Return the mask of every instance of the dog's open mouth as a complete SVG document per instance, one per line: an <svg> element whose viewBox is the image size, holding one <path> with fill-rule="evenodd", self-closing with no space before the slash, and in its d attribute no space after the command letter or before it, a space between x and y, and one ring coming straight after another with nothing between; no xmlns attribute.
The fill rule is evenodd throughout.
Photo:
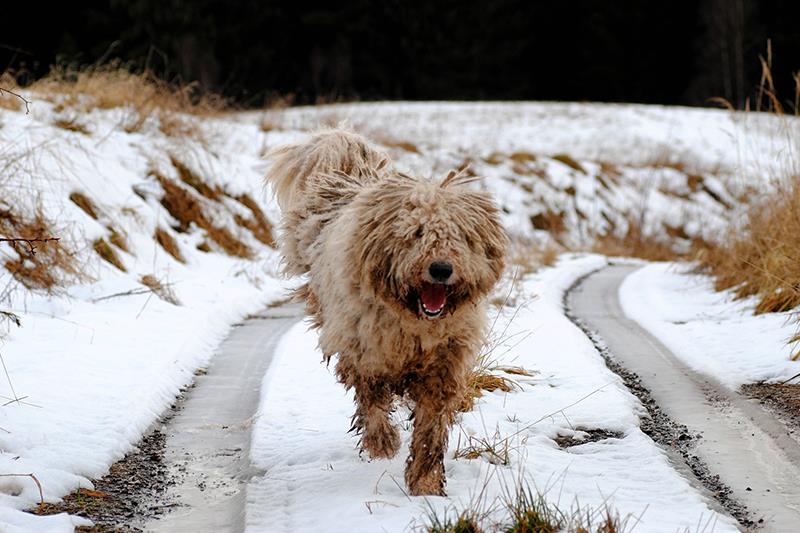
<svg viewBox="0 0 800 533"><path fill-rule="evenodd" d="M447 299L447 290L445 284L437 284L425 283L419 290L419 304L420 310L425 317L429 319L433 319L439 317L443 312Z"/></svg>

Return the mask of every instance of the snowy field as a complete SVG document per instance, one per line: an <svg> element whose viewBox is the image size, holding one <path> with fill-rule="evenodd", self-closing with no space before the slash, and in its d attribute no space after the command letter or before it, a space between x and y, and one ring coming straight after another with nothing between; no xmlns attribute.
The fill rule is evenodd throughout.
<svg viewBox="0 0 800 533"><path fill-rule="evenodd" d="M303 137L318 126L346 121L390 151L401 168L433 176L468 162L503 207L503 222L519 245L589 248L595 234L625 234L633 222L652 235L685 247L695 238L718 239L746 203L768 189L771 180L788 172L785 136L796 134L796 124L767 116L681 108L578 104L382 104L342 105L184 119L201 134L171 135L155 115L130 134L122 128L130 109L95 110L76 117L32 95L32 113L0 109L0 165L3 189L15 193L0 200L0 212L42 212L75 253L84 279L51 292L25 289L0 268L1 308L19 315L22 326L4 325L0 349L9 377L0 391L11 402L0 408L0 474L36 474L48 503L92 482L133 447L210 358L232 324L283 296L276 251L253 231L253 201L273 226L279 211L260 189L266 150ZM598 509L607 504L641 531L729 531L736 525L717 513L670 465L664 453L638 429L642 408L607 368L588 340L563 316L562 292L579 276L605 263L600 255L566 255L553 267L529 275L516 287L510 305L497 311L498 363L527 367L534 376L511 376L521 387L512 393L487 393L454 429L447 458L448 498L407 498L401 489L405 447L394 461L361 462L348 429L353 402L320 361L315 336L299 324L283 339L277 360L265 377L261 413L254 429L252 460L267 472L248 491L247 522L250 531L403 531L422 524L428 504L440 512L477 503L490 509L502 490L522 475L554 504ZM734 387L750 381L786 378L798 371L783 343L795 331L785 316L750 317L751 302L730 302L726 294L712 294L707 280L654 264L631 276L622 291L625 309L691 365ZM0 476L0 531L69 531L82 520L64 515L44 519L21 512L39 503L39 489L30 477ZM205 220L179 220L169 199L176 188L204 208ZM562 449L555 439L584 436L583 429L611 431L611 438ZM502 461L486 453L469 460L454 455L483 441L504 451ZM211 233L222 228L250 252L236 255ZM94 249L98 241L111 242L122 268L103 260ZM159 229L174 240L183 261L172 256L153 236ZM76 191L92 200L94 217L70 198ZM0 261L14 261L19 254L3 243ZM166 290L149 290L142 277L158 279ZM77 119L82 130L62 127Z"/></svg>

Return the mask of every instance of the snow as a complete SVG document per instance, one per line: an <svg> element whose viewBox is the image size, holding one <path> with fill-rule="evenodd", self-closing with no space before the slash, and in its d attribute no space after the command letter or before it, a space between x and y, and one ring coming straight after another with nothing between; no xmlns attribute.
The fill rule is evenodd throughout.
<svg viewBox="0 0 800 533"><path fill-rule="evenodd" d="M316 333L307 331L307 324L298 324L282 340L262 386L262 406L253 431L252 462L265 473L250 484L247 497L247 532L356 531L403 531L423 524L428 506L443 514L446 510L482 507L488 510L520 476L545 493L547 500L567 510L577 504L588 510L608 507L637 522L636 531L676 531L707 523L716 531L737 531L734 522L712 511L699 493L673 469L664 451L638 429L642 407L608 368L590 341L563 315L562 294L579 277L605 264L601 255L564 256L556 267L545 269L524 280L501 311L493 331L499 342L493 353L499 365L521 366L536 373L530 378L515 376L522 390L509 393L486 393L471 412L462 414L452 432L446 462L448 497L407 497L402 476L410 433L402 408L398 414L404 445L396 458L385 461L363 461L356 448L357 438L347 433L353 408L352 393L347 395L321 360ZM485 439L509 450L509 465L496 465L485 455L473 460L453 458L456 452L472 439ZM552 440L559 436L574 435L581 429L605 429L623 436L562 449ZM496 509L486 521L502 521L502 512Z"/></svg>
<svg viewBox="0 0 800 533"><path fill-rule="evenodd" d="M673 263L658 263L648 265L628 276L620 288L620 302L626 314L659 339L678 357L696 371L712 376L733 390L746 383L783 381L800 373L800 361L791 361L792 346L786 344L795 331L793 317L789 312L753 315L754 299L735 300L731 291L715 292L712 281L706 276L691 274L685 265Z"/></svg>
<svg viewBox="0 0 800 533"><path fill-rule="evenodd" d="M795 171L796 156L785 140L796 138L798 121L761 114L631 105L530 103L386 103L352 104L183 118L199 127L201 137L173 137L162 132L154 115L132 134L120 127L134 112L130 109L93 110L78 116L90 134L65 131L52 123L66 113L30 94L33 104L30 115L0 108L0 151L3 191L20 191L0 203L29 213L38 207L56 224L54 230L76 249L79 267L94 280L71 285L53 294L21 288L0 291L0 309L17 312L23 324L3 332L0 348L14 390L0 378L0 396L22 400L0 408L0 474L36 473L48 503L92 482L133 447L211 357L231 325L281 295L277 254L236 224L235 217L249 213L234 197L243 194L262 201L263 153L277 145L306 138L319 125L346 121L390 151L399 168L426 175L439 175L468 161L503 208L503 224L522 245L549 243L554 238L540 226L548 214L565 224L559 243L572 250L590 248L593 234L625 235L632 222L661 239L680 229L689 238L718 239L748 203L770 189L772 181ZM604 264L602 256L573 255L524 279L513 291L512 306L500 310L495 329L498 362L536 370L534 377L513 376L522 391L486 394L453 430L447 461L449 498L406 498L402 488L408 429L403 450L393 461L361 461L348 430L353 401L320 361L315 335L299 324L286 335L264 382L261 415L254 426L252 459L265 473L248 490L247 520L250 531L402 531L423 523L425 510L493 503L520 475L560 506L609 507L639 523L635 531L736 530L731 520L715 513L638 426L642 408L607 368L589 341L563 316L562 293L576 278ZM662 264L638 271L623 287L625 309L694 367L732 386L761 379L778 380L800 372L783 343L794 332L785 315L750 316L750 304L713 293L706 278L682 275ZM153 173L179 181L173 158L228 195L208 206L210 216L255 250L250 261L196 249L208 237L195 225L183 234L160 201L163 192ZM83 520L65 515L38 517L21 512L39 502L38 488L29 477L0 477L0 531L70 531ZM509 466L452 457L473 439L508 443ZM125 236L131 252L118 251L125 273L104 262L91 250L94 239L110 239L112 228ZM615 430L624 436L562 449L554 443L557 436L582 434L575 428ZM173 305L142 289L142 275L153 275L171 288L181 305ZM156 228L166 229L178 243L186 264L173 260L152 239ZM91 197L100 212L96 221L67 199L75 190ZM278 221L278 206L268 200L259 202L270 221ZM0 267L0 287L10 287L10 275ZM0 262L17 256L3 244ZM412 142L417 152L399 149L398 142ZM275 126L263 132L262 120ZM487 520L501 519L496 509Z"/></svg>
<svg viewBox="0 0 800 533"><path fill-rule="evenodd" d="M494 102L391 102L303 107L267 112L262 118L278 128L303 131L342 122L384 144L401 167L425 175L441 175L468 162L475 174L485 177L483 186L494 193L505 212L503 223L516 234L534 242L547 242L552 238L532 224L532 216L554 214L564 222L564 234L555 239L569 249L591 248L594 235L626 235L632 223L641 226L642 234L675 242L677 248L687 249L696 236L712 242L721 239L747 203L770 190L775 181L798 173L795 139L800 131L800 119L755 113L735 113L721 110L654 106L586 103ZM416 147L416 152L395 147L404 142ZM240 117L245 122L259 119L252 113ZM675 239L674 234L685 234L685 239ZM514 153L529 160L512 159Z"/></svg>
<svg viewBox="0 0 800 533"><path fill-rule="evenodd" d="M209 136L218 134L212 151L200 140L171 138L161 133L155 124L146 124L142 132L127 134L117 126L126 110L93 111L83 119L93 136L58 129L51 124L54 113L45 102L36 102L30 116L5 112L0 133L2 152L6 162L4 191L36 191L1 200L28 213L38 205L49 219L57 221L53 230L77 251L76 264L94 280L57 289L54 294L15 287L6 269L0 269L0 286L7 288L0 309L14 311L21 319L22 327L9 326L3 333L0 350L10 381L1 380L0 393L7 402L0 410L0 474L35 474L42 486L44 499L51 503L80 487L92 488L90 479L104 476L110 465L124 456L169 407L179 392L209 360L232 324L284 294L276 278L278 254L232 223L231 211L248 216L248 211L230 198L209 215L255 250L252 261L231 257L216 250L206 254L195 247L206 237L197 226L182 234L169 228L176 223L158 201L162 190L150 173L175 174L170 157L177 157L211 185L218 185L232 196L246 193L255 199L261 198L260 144L261 134L255 129L218 120L204 130ZM0 477L0 531L69 531L86 521L64 515L42 518L20 512L39 503L39 492L31 477ZM97 238L109 238L112 227L125 236L130 252L117 250L127 272L119 271L95 255L90 244ZM157 245L153 237L156 227L167 229L179 245L187 264L176 261ZM181 305L175 305L146 290L139 279L150 274L169 287ZM99 218L94 220L67 199L74 190L87 194L97 206ZM0 260L16 258L16 254L3 243Z"/></svg>

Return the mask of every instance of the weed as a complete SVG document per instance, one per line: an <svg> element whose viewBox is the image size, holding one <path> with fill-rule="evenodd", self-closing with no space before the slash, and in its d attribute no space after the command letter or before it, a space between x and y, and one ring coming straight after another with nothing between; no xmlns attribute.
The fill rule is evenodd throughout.
<svg viewBox="0 0 800 533"><path fill-rule="evenodd" d="M169 284L165 284L153 275L147 274L149 275L144 275L140 278L140 282L148 288L161 299L179 307L180 303L174 291Z"/></svg>
<svg viewBox="0 0 800 533"><path fill-rule="evenodd" d="M474 460L480 458L484 458L490 463L496 465L507 466L511 464L510 452L511 450L509 438L502 438L498 432L492 437L475 437L468 434L466 444L462 446L460 443L453 455L455 459L459 459Z"/></svg>
<svg viewBox="0 0 800 533"><path fill-rule="evenodd" d="M483 531L479 526L476 519L467 511L453 517L447 514L443 517L439 517L435 512L430 512L428 516L429 524L427 528L427 533L480 533Z"/></svg>

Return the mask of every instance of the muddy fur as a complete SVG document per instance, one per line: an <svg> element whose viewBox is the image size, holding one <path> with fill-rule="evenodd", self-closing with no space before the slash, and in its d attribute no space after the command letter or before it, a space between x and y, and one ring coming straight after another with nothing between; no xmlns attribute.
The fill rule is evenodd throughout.
<svg viewBox="0 0 800 533"><path fill-rule="evenodd" d="M356 392L353 427L361 436L361 448L373 458L390 458L397 454L401 439L390 417L394 402L403 395L412 400L414 427L405 478L411 494L444 494L445 479L443 461L454 413L466 390L466 381L485 337L486 297L502 274L508 239L498 219L498 209L489 195L468 185L473 179L453 171L439 181L414 177L395 171L387 155L372 148L364 138L341 128L319 131L308 142L277 149L271 155L273 163L267 177L282 209L282 249L286 274L308 274L308 283L298 290L315 327L320 328L320 346L327 361L336 356L335 372L339 381ZM443 274L435 265L447 265Z"/></svg>

